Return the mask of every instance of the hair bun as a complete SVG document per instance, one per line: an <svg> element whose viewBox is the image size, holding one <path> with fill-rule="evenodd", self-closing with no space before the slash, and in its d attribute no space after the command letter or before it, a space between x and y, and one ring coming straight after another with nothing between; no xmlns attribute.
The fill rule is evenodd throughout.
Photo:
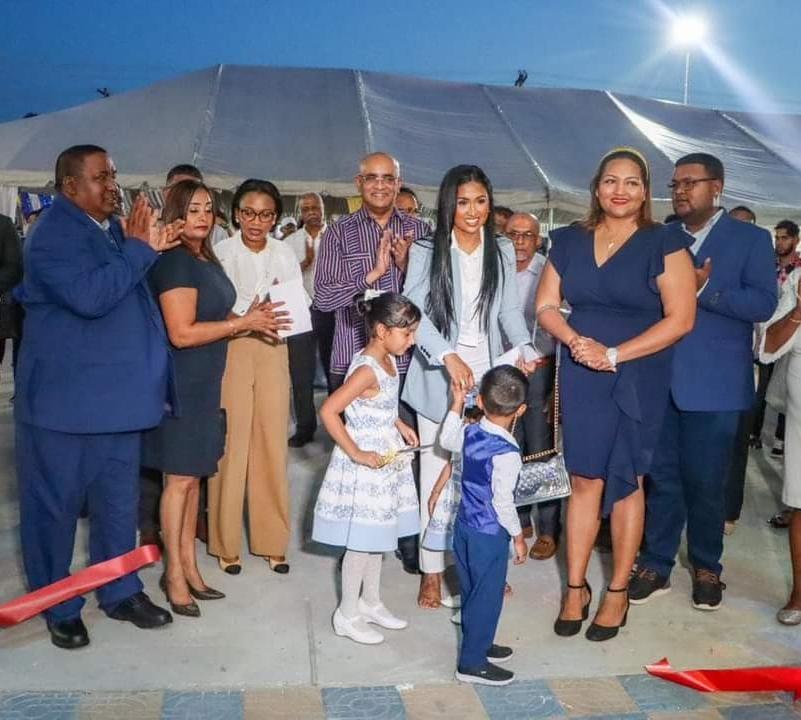
<svg viewBox="0 0 801 720"><path fill-rule="evenodd" d="M366 316L370 311L372 307L372 299L366 299L362 297L357 299L355 305L357 312L360 316Z"/></svg>

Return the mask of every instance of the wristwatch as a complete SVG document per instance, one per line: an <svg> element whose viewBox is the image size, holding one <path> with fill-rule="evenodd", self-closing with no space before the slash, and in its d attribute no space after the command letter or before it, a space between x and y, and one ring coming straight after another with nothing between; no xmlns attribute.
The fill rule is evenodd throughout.
<svg viewBox="0 0 801 720"><path fill-rule="evenodd" d="M618 347L609 347L606 352L606 356L613 369L616 368L618 360Z"/></svg>

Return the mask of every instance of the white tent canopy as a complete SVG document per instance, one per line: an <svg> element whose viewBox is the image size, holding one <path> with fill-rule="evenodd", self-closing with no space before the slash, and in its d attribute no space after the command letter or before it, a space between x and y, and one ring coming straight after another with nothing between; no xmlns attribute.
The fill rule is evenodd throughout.
<svg viewBox="0 0 801 720"><path fill-rule="evenodd" d="M455 83L361 71L221 65L56 113L0 124L0 185L41 186L52 180L55 156L71 144L92 143L106 147L115 158L124 186L160 185L169 166L184 162L196 163L214 186L227 188L250 176L270 178L287 194L315 190L339 196L354 194L352 180L360 156L372 150L388 151L400 159L404 181L418 189L430 204L445 170L458 163L479 163L491 178L499 201L517 208L548 208L580 214L588 203L587 185L599 158L613 146L631 145L640 149L650 161L657 212L668 211L666 186L675 159L691 151L708 151L722 158L727 174L724 205L747 204L755 210L763 224L801 212L801 115L727 113L600 91L538 88L531 89Z"/></svg>

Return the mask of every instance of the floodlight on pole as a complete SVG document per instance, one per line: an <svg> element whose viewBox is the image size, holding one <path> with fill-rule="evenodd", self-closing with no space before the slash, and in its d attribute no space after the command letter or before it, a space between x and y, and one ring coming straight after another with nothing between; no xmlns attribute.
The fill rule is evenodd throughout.
<svg viewBox="0 0 801 720"><path fill-rule="evenodd" d="M701 17L692 15L678 16L674 21L672 29L672 39L674 44L684 48L685 56L684 88L683 93L683 104L687 105L689 97L689 83L690 57L692 48L700 45L706 36L706 25Z"/></svg>

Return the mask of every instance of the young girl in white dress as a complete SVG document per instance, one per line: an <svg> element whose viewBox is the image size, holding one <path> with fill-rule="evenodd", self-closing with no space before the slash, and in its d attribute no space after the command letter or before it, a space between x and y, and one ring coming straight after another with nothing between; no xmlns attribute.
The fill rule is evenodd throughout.
<svg viewBox="0 0 801 720"><path fill-rule="evenodd" d="M320 410L320 417L335 445L315 506L312 539L318 542L347 548L342 563L342 600L333 617L333 627L336 634L367 645L383 642L384 636L367 624L373 624L389 629L404 629L408 623L394 616L380 601L379 587L383 552L396 550L398 538L419 533L419 508L411 465L411 454L397 452L419 444L415 431L398 418L399 377L394 357L404 354L414 343L414 335L420 319L420 310L403 295L386 293L357 304L366 321L369 340L364 350L354 356L342 386L327 399ZM340 418L344 411L346 425Z"/></svg>

